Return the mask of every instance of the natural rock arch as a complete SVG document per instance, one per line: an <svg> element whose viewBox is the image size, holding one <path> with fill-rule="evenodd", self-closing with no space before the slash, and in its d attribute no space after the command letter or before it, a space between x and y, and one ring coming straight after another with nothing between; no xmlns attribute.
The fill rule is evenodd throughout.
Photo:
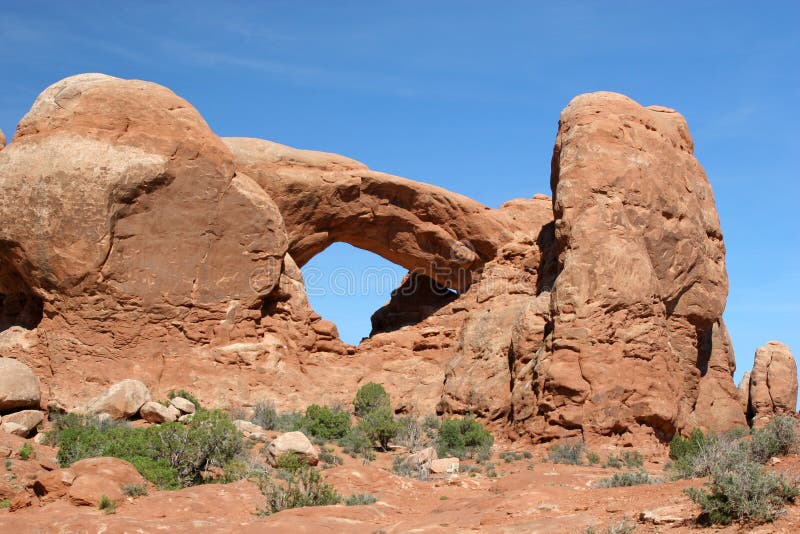
<svg viewBox="0 0 800 534"><path fill-rule="evenodd" d="M498 247L511 238L502 215L471 199L438 187L370 170L362 163L334 154L297 149L260 139L240 138L224 138L225 142L234 154L237 170L251 176L275 201L283 216L289 241L289 252L300 267L334 242L344 242L374 253L415 273L427 275L443 285L461 291L469 287L480 268L496 255Z"/></svg>

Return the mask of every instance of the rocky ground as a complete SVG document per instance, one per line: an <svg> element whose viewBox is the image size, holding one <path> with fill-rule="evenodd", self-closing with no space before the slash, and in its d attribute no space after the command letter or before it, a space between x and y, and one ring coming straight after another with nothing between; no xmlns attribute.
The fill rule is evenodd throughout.
<svg viewBox="0 0 800 534"><path fill-rule="evenodd" d="M602 467L555 464L547 461L547 448L540 445L525 449L533 457L502 460L498 455L511 449L511 443L497 442L491 462L495 464L496 478L478 474L433 475L425 481L393 474L391 459L404 451L381 453L368 466L334 448L345 464L323 470L324 478L344 496L363 493L377 497L375 504L356 506L337 505L286 510L264 518L258 515L266 501L255 482L242 481L226 484L207 484L174 491L158 491L151 485L146 496L120 498L112 515L97 508L97 504L80 495L99 491L110 482L120 484L131 476L120 469L93 469L94 481L77 483L86 474L77 476L60 496L52 474L59 473L53 448L34 443L31 458L22 461L17 452L27 441L15 436L0 433L0 453L6 466L0 469L0 498L23 488L48 486L51 495L38 488L41 497L11 499L9 508L0 509L0 529L4 532L77 532L96 533L176 531L187 532L437 532L471 531L492 532L581 533L592 527L598 532L625 524L639 533L708 531L693 522L700 510L681 490L702 484L703 480L665 482L652 485L605 489L593 487L598 481L620 470ZM638 449L645 458L645 470L656 477L663 477L668 451L662 446L627 448L598 446L594 449L600 457ZM800 506L794 505L775 523L761 526L743 525L713 529L717 532L795 532L800 519ZM800 469L800 456L785 457L775 469L792 470Z"/></svg>

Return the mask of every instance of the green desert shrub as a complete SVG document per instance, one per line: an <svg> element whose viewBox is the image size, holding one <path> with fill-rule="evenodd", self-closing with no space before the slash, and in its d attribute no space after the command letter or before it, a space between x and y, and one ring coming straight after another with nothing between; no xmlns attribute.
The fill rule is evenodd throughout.
<svg viewBox="0 0 800 534"><path fill-rule="evenodd" d="M379 409L383 409L390 410L391 408L389 395L381 384L370 382L361 387L357 392L354 401L354 410L356 415L360 417L364 417L370 412Z"/></svg>
<svg viewBox="0 0 800 534"><path fill-rule="evenodd" d="M364 430L358 426L352 428L339 440L339 444L342 448L343 452L354 458L360 457L365 463L374 460L375 456L373 442Z"/></svg>
<svg viewBox="0 0 800 534"><path fill-rule="evenodd" d="M606 459L602 466L602 467L606 468L621 469L624 465L621 458L613 454L609 454Z"/></svg>
<svg viewBox="0 0 800 534"><path fill-rule="evenodd" d="M511 463L511 462L520 460L526 457L523 455L525 454L512 451L505 451L498 454L498 457L506 463Z"/></svg>
<svg viewBox="0 0 800 534"><path fill-rule="evenodd" d="M490 453L494 440L493 436L471 414L461 418L448 419L441 423L436 444L437 452L440 457L453 456L462 458L479 454L486 456L486 452Z"/></svg>
<svg viewBox="0 0 800 534"><path fill-rule="evenodd" d="M275 461L275 467L280 470L292 473L301 469L308 464L297 454L292 452L290 452L279 456Z"/></svg>
<svg viewBox="0 0 800 534"><path fill-rule="evenodd" d="M103 511L107 514L114 514L116 511L116 501L112 500L105 494L101 496L98 505L98 509Z"/></svg>
<svg viewBox="0 0 800 534"><path fill-rule="evenodd" d="M148 489L146 484L127 483L122 488L123 494L129 497L133 497L146 496L148 493Z"/></svg>
<svg viewBox="0 0 800 534"><path fill-rule="evenodd" d="M253 415L250 421L255 424L267 430L274 430L277 428L279 417L274 402L270 401L258 401L253 408Z"/></svg>
<svg viewBox="0 0 800 534"><path fill-rule="evenodd" d="M6 509L10 508L11 503L10 499L6 498L1 500L0 501L0 509Z"/></svg>
<svg viewBox="0 0 800 534"><path fill-rule="evenodd" d="M349 430L351 426L349 414L342 411L331 410L330 408L312 404L307 408L304 416L300 422L300 426L307 431L310 435L323 440L334 440L342 438Z"/></svg>
<svg viewBox="0 0 800 534"><path fill-rule="evenodd" d="M397 434L399 427L398 423L396 422L390 409L386 408L378 408L372 410L364 415L357 426L368 438L371 443L378 443L381 449L385 451L388 450L389 442Z"/></svg>
<svg viewBox="0 0 800 534"><path fill-rule="evenodd" d="M641 471L633 472L615 473L612 477L604 478L597 482L596 487L603 488L628 487L637 485L652 484L660 482L660 480L656 479Z"/></svg>
<svg viewBox="0 0 800 534"><path fill-rule="evenodd" d="M299 411L292 411L279 414L274 429L282 432L301 431L303 430L302 425L304 414Z"/></svg>
<svg viewBox="0 0 800 534"><path fill-rule="evenodd" d="M261 489L266 498L266 507L260 511L262 515L269 515L287 509L310 506L322 506L338 504L342 499L334 488L325 482L318 471L308 466L304 466L286 476L285 480L276 483L270 482L263 484Z"/></svg>
<svg viewBox="0 0 800 534"><path fill-rule="evenodd" d="M552 463L556 463L574 465L581 465L582 459L585 447L583 440L570 440L563 443L553 445L549 448L548 457Z"/></svg>
<svg viewBox="0 0 800 534"><path fill-rule="evenodd" d="M415 463L407 457L395 456L393 459L392 471L398 475L410 478L415 478L421 480L426 480L430 473L429 469L423 465Z"/></svg>
<svg viewBox="0 0 800 534"><path fill-rule="evenodd" d="M25 442L20 448L18 452L18 455L21 460L26 461L35 456L35 452L32 446L29 442Z"/></svg>
<svg viewBox="0 0 800 534"><path fill-rule="evenodd" d="M598 454L592 451L586 451L585 455L587 459L590 464L595 465L599 463L600 462L600 458Z"/></svg>
<svg viewBox="0 0 800 534"><path fill-rule="evenodd" d="M137 429L126 425L112 425L98 424L92 418L72 417L61 419L49 438L60 449L56 457L63 468L81 459L102 456L110 456L123 459L133 464L144 477L163 489L174 489L201 483L203 473L212 467L222 467L242 450L243 445L240 435L226 413L219 410L197 412L189 424L167 423Z"/></svg>
<svg viewBox="0 0 800 534"><path fill-rule="evenodd" d="M749 447L753 460L759 463L766 463L771 457L789 454L795 449L799 438L796 420L789 416L776 416L769 421L763 429L759 429L753 430Z"/></svg>
<svg viewBox="0 0 800 534"><path fill-rule="evenodd" d="M361 493L348 496L344 501L347 506L369 505L377 502L377 498L373 495Z"/></svg>
<svg viewBox="0 0 800 534"><path fill-rule="evenodd" d="M634 469L643 467L643 456L637 451L624 451L621 456L621 459L627 468Z"/></svg>
<svg viewBox="0 0 800 534"><path fill-rule="evenodd" d="M714 466L711 473L711 480L701 488L689 488L684 491L702 508L701 521L712 524L729 524L733 521L742 521L760 523L772 521L784 512L786 502L794 502L799 493L796 481L789 482L780 474L768 471L761 465L749 459L723 467Z"/></svg>

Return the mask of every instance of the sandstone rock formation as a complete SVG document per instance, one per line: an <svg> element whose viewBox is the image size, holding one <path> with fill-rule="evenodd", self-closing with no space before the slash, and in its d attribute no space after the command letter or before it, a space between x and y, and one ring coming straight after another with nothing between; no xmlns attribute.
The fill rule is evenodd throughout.
<svg viewBox="0 0 800 534"><path fill-rule="evenodd" d="M76 505L97 506L101 498L105 496L115 502L124 498L123 487L129 484L146 485L146 482L133 465L123 460L109 457L99 457L81 460L71 465L68 470L74 478L68 491L68 497L71 503Z"/></svg>
<svg viewBox="0 0 800 534"><path fill-rule="evenodd" d="M39 385L31 369L23 363L15 359L0 357L0 412L21 408L35 408L39 406L41 396Z"/></svg>
<svg viewBox="0 0 800 534"><path fill-rule="evenodd" d="M747 415L750 401L750 380L751 372L746 370L738 386L738 391L740 404L743 412Z"/></svg>
<svg viewBox="0 0 800 534"><path fill-rule="evenodd" d="M176 396L170 399L170 404L184 414L194 414L196 410L195 404L185 398Z"/></svg>
<svg viewBox="0 0 800 534"><path fill-rule="evenodd" d="M114 420L126 419L136 414L144 404L150 401L150 393L146 385L137 380L127 379L113 385L102 395L94 399L88 406L86 412L92 415L99 415L103 414Z"/></svg>
<svg viewBox="0 0 800 534"><path fill-rule="evenodd" d="M573 435L649 435L663 440L696 427L718 431L746 422L733 381L734 355L722 318L727 292L723 242L710 185L694 154L685 119L669 108L643 107L621 94L597 93L577 96L561 114L551 170L552 200L543 195L509 201L496 210L437 187L377 172L343 156L301 150L258 139L218 138L189 103L157 84L89 74L64 79L42 92L0 156L0 351L30 366L44 386L44 402L74 408L99 394L112 383L135 376L159 398L172 388L193 391L203 403L248 405L271 397L283 408L349 402L360 383L384 383L400 412L474 413L515 435L538 441ZM356 348L341 342L336 327L310 309L300 266L337 240L367 249L410 270L385 307L373 314L373 334ZM150 396L117 411L117 417L133 414Z"/></svg>
<svg viewBox="0 0 800 534"><path fill-rule="evenodd" d="M316 449L307 437L302 432L294 431L282 434L274 439L268 446L266 450L268 460L273 467L276 466L279 458L287 454L295 454L304 462L312 466L317 465L318 461L318 453Z"/></svg>
<svg viewBox="0 0 800 534"><path fill-rule="evenodd" d="M139 410L140 417L150 423L157 424L177 421L181 414L180 410L171 405L169 406L165 406L157 402L149 401L143 404Z"/></svg>
<svg viewBox="0 0 800 534"><path fill-rule="evenodd" d="M756 350L754 361L754 365L749 377L749 400L747 414L753 425L757 427L763 426L772 417L776 415L791 415L796 412L797 398L798 391L797 364L788 346L776 341L771 341Z"/></svg>
<svg viewBox="0 0 800 534"><path fill-rule="evenodd" d="M0 426L0 430L12 434L22 437L28 437L31 433L44 419L44 413L38 410L22 410L2 417L2 423Z"/></svg>
<svg viewBox="0 0 800 534"><path fill-rule="evenodd" d="M530 374L516 377L529 382L528 402L535 406L528 431L539 436L568 434L571 430L603 434L620 433L639 425L651 427L664 439L679 429L699 427L721 430L744 422L732 378L734 356L721 317L727 294L724 248L710 185L693 155L693 143L682 115L662 107L645 108L628 98L611 92L577 96L561 114L551 174L558 273L552 289L547 331Z"/></svg>

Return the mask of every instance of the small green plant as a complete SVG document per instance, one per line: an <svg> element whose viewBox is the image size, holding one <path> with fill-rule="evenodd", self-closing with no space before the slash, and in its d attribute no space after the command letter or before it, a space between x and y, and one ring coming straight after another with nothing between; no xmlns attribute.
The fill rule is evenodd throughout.
<svg viewBox="0 0 800 534"><path fill-rule="evenodd" d="M258 401L253 408L253 415L251 419L251 422L267 430L275 430L278 425L278 414L273 401Z"/></svg>
<svg viewBox="0 0 800 534"><path fill-rule="evenodd" d="M112 500L105 494L101 496L98 505L98 509L103 511L107 514L112 514L116 513L116 501Z"/></svg>
<svg viewBox="0 0 800 534"><path fill-rule="evenodd" d="M333 440L342 438L348 431L351 427L350 418L349 414L342 411L336 411L312 403L306 410L306 412L300 423L301 427L307 430L310 435L325 440Z"/></svg>
<svg viewBox="0 0 800 534"><path fill-rule="evenodd" d="M35 456L35 452L32 446L29 442L25 442L18 451L18 455L21 460L26 461Z"/></svg>
<svg viewBox="0 0 800 534"><path fill-rule="evenodd" d="M348 496L344 501L347 506L351 506L368 505L373 504L378 501L375 496L368 494L361 493Z"/></svg>
<svg viewBox="0 0 800 534"><path fill-rule="evenodd" d="M585 446L583 440L572 440L559 444L554 444L549 449L548 458L552 463L556 463L574 465L580 465L582 462L582 458Z"/></svg>
<svg viewBox="0 0 800 534"><path fill-rule="evenodd" d="M141 484L129 483L122 486L123 494L129 497L134 497L146 496L148 493L148 489L146 484Z"/></svg>
<svg viewBox="0 0 800 534"><path fill-rule="evenodd" d="M618 456L609 454L607 457L605 462L603 463L602 467L606 468L621 469L623 466L623 462Z"/></svg>
<svg viewBox="0 0 800 534"><path fill-rule="evenodd" d="M330 449L326 450L324 449L320 451L319 458L320 461L323 465L328 467L343 464L343 459L340 457L333 454Z"/></svg>
<svg viewBox="0 0 800 534"><path fill-rule="evenodd" d="M794 502L800 493L796 481L788 482L782 475L769 471L754 461L745 459L739 463L722 468L714 467L711 474L711 480L701 488L687 488L684 492L702 508L701 523L727 525L736 520L757 523L771 522L784 512L786 502Z"/></svg>
<svg viewBox="0 0 800 534"><path fill-rule="evenodd" d="M596 487L601 488L627 487L631 486L649 484L654 484L660 482L660 480L650 477L647 473L639 471L641 472L632 472L616 473L611 477L603 479L597 482Z"/></svg>
<svg viewBox="0 0 800 534"><path fill-rule="evenodd" d="M339 443L345 453L354 458L360 457L364 463L372 462L375 458L372 442L370 438L362 428L356 427L352 427L339 441Z"/></svg>
<svg viewBox="0 0 800 534"><path fill-rule="evenodd" d="M635 525L630 523L628 518L608 526L603 530L603 534L632 534L635 530ZM593 526L589 526L584 530L584 534L600 534Z"/></svg>
<svg viewBox="0 0 800 534"><path fill-rule="evenodd" d="M388 450L389 442L394 438L398 431L398 424L394 419L392 412L387 408L376 408L365 414L357 426L369 439L372 443L377 442L383 451Z"/></svg>
<svg viewBox="0 0 800 534"><path fill-rule="evenodd" d="M340 502L341 498L333 487L324 482L319 472L311 467L305 466L290 474L283 483L276 483L268 482L262 485L262 492L266 498L266 507L260 511L260 515L269 515L287 509L310 506L323 506L336 504Z"/></svg>
<svg viewBox="0 0 800 534"><path fill-rule="evenodd" d="M7 471L11 471L13 468L13 463L11 459L6 459L4 463L5 467L5 468Z"/></svg>
<svg viewBox="0 0 800 534"><path fill-rule="evenodd" d="M468 476L473 477L482 472L482 467L479 465L474 465L460 464L459 468L459 472L467 475Z"/></svg>
<svg viewBox="0 0 800 534"><path fill-rule="evenodd" d="M506 463L511 463L511 462L520 460L525 458L524 454L511 451L505 451L498 454L498 457Z"/></svg>
<svg viewBox="0 0 800 534"><path fill-rule="evenodd" d="M0 500L0 509L6 509L10 508L11 502L7 497L6 499Z"/></svg>
<svg viewBox="0 0 800 534"><path fill-rule="evenodd" d="M426 480L431 472L423 465L414 463L406 457L395 456L393 459L393 464L392 468L393 472L401 476L422 480Z"/></svg>
<svg viewBox="0 0 800 534"><path fill-rule="evenodd" d="M757 429L752 432L752 438L750 444L750 449L753 460L759 463L766 463L771 457L786 455L793 451L797 444L799 436L796 421L791 416L776 416L769 421L763 429Z"/></svg>
<svg viewBox="0 0 800 534"><path fill-rule="evenodd" d="M641 454L637 451L624 451L622 454L621 459L627 468L634 469L643 467L643 458Z"/></svg>
<svg viewBox="0 0 800 534"><path fill-rule="evenodd" d="M298 455L292 452L289 452L278 457L275 461L275 465L277 469L291 473L299 470L308 464Z"/></svg>
<svg viewBox="0 0 800 534"><path fill-rule="evenodd" d="M469 456L485 456L484 461L489 459L494 438L471 414L459 419L455 418L446 420L441 423L437 440L437 452L440 457L453 456L462 459Z"/></svg>
<svg viewBox="0 0 800 534"><path fill-rule="evenodd" d="M304 416L302 412L296 411L291 411L279 415L275 424L274 430L277 430L283 432L299 431L303 430L302 425L303 418Z"/></svg>
<svg viewBox="0 0 800 534"><path fill-rule="evenodd" d="M586 457L588 461L591 465L595 465L599 463L600 462L600 458L598 454L592 451L586 451Z"/></svg>
<svg viewBox="0 0 800 534"><path fill-rule="evenodd" d="M495 468L495 464L493 463L487 463L486 465L486 469L485 473L487 477L491 478L495 478L499 476Z"/></svg>
<svg viewBox="0 0 800 534"><path fill-rule="evenodd" d="M685 458L696 455L701 445L705 443L706 437L700 429L694 429L688 438L684 439L679 434L675 434L669 446L669 457L674 461L679 462Z"/></svg>
<svg viewBox="0 0 800 534"><path fill-rule="evenodd" d="M442 495L441 497L440 495L440 500L448 500L448 496L444 495Z"/></svg>

